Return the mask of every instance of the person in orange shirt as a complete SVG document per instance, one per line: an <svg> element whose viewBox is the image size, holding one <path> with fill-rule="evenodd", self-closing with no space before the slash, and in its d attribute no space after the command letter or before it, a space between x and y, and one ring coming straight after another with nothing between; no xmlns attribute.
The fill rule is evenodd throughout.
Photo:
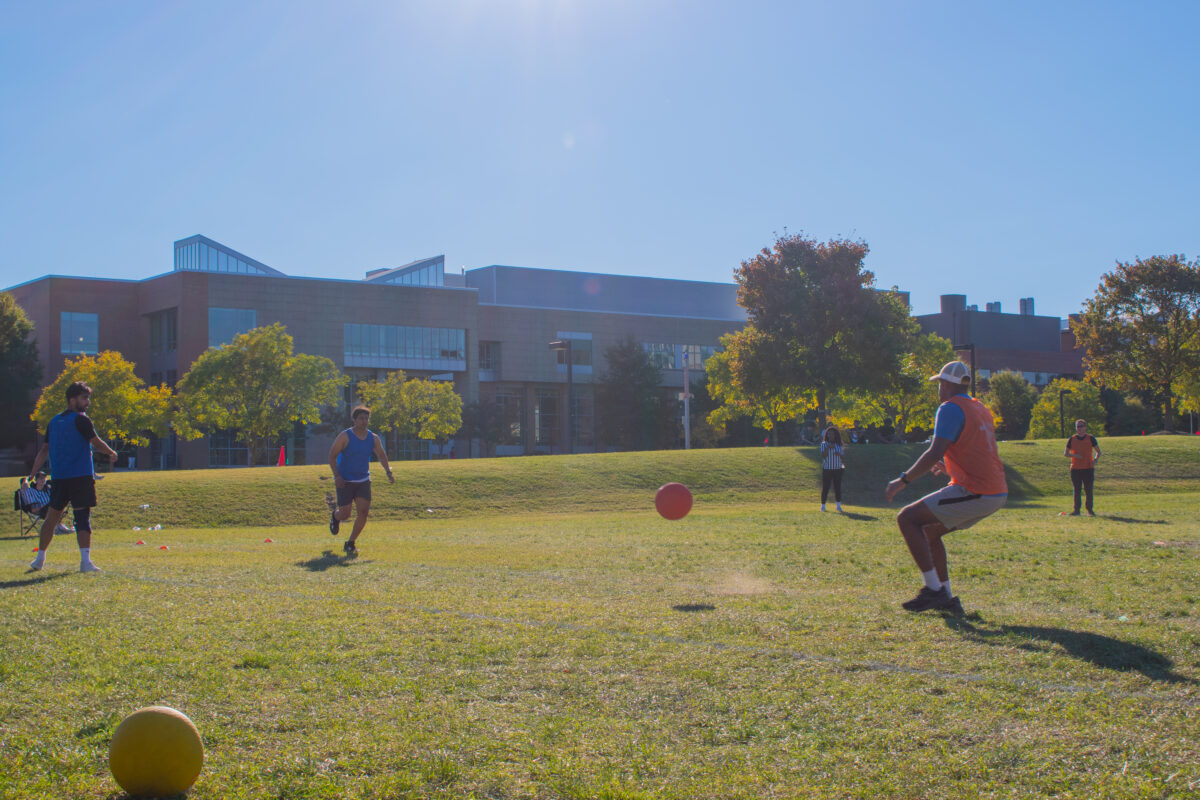
<svg viewBox="0 0 1200 800"><path fill-rule="evenodd" d="M1074 506L1071 516L1080 516L1081 502L1081 488L1086 491L1086 509L1089 516L1095 516L1093 505L1093 493L1095 466L1101 455L1101 450L1095 437L1087 433L1087 422L1081 418L1075 422L1076 433L1068 439L1064 455L1070 459Z"/></svg>
<svg viewBox="0 0 1200 800"><path fill-rule="evenodd" d="M898 527L916 564L921 571L925 584L915 597L901 604L905 610L919 612L934 609L962 614L961 601L950 590L946 551L941 538L948 532L967 529L1004 506L1007 498L1007 485L994 434L994 419L989 409L967 393L971 372L961 361L948 362L930 381L937 381L940 405L936 414L932 443L911 467L887 485L884 495L889 503L909 483L927 472L950 475L951 481L946 487L925 496L903 508L897 516Z"/></svg>

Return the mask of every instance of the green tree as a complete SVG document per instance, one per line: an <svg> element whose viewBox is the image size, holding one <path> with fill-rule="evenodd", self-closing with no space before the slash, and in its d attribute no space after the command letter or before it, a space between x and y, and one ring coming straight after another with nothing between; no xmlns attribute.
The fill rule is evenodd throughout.
<svg viewBox="0 0 1200 800"><path fill-rule="evenodd" d="M1100 397L1100 390L1094 385L1081 381L1058 378L1051 382L1042 392L1031 413L1029 439L1049 439L1064 438L1072 433L1075 419L1084 419L1088 424L1089 430L1094 436L1105 430L1106 413ZM1059 399L1061 390L1069 390L1070 394L1062 395L1062 413L1063 427L1060 427Z"/></svg>
<svg viewBox="0 0 1200 800"><path fill-rule="evenodd" d="M36 404L32 417L40 432L44 434L51 419L66 408L65 391L72 382L83 381L90 386L93 393L87 414L101 436L120 444L149 445L148 435L164 436L169 433L174 407L171 390L164 385L147 387L135 374L133 365L118 352L104 351L95 356L82 355L65 363L64 369L50 386L45 387Z"/></svg>
<svg viewBox="0 0 1200 800"><path fill-rule="evenodd" d="M42 369L38 360L36 342L32 337L33 326L24 311L8 293L0 293L0 447L22 445L32 440L34 431L29 421L42 376Z"/></svg>
<svg viewBox="0 0 1200 800"><path fill-rule="evenodd" d="M493 400L482 399L464 405L462 413L463 431L468 438L480 441L482 456L488 457L494 454L496 445L509 442L514 423L519 424L514 407L504 405Z"/></svg>
<svg viewBox="0 0 1200 800"><path fill-rule="evenodd" d="M451 383L409 377L402 371L398 370L388 374L384 381L362 381L357 386L358 394L371 409L373 424L382 432L443 443L463 427L463 402Z"/></svg>
<svg viewBox="0 0 1200 800"><path fill-rule="evenodd" d="M786 387L774 392L764 393L753 397L748 395L733 376L729 350L722 350L712 355L705 363L708 393L718 405L708 413L707 420L714 428L721 429L745 419L774 436L780 425L802 415L815 405L814 394ZM728 334L721 339L723 345L729 345L735 334Z"/></svg>
<svg viewBox="0 0 1200 800"><path fill-rule="evenodd" d="M596 406L595 423L598 443L624 450L651 449L660 439L658 428L666 400L661 389L662 372L652 361L644 348L630 336L605 349L606 371L597 382L595 389Z"/></svg>
<svg viewBox="0 0 1200 800"><path fill-rule="evenodd" d="M865 243L837 239L823 244L799 235L785 235L735 270L739 302L748 312L749 324L729 338L730 373L740 392L758 404L782 392L812 393L820 410L826 408L826 400L836 392L885 391L902 371L903 359L918 329L899 293L874 291L874 275L862 266L869 249Z"/></svg>
<svg viewBox="0 0 1200 800"><path fill-rule="evenodd" d="M248 464L254 464L256 454L264 456L270 439L290 431L295 423L313 424L321 422L321 408L339 403L346 380L329 358L294 353L294 341L281 323L275 323L240 334L228 344L205 351L180 380L177 387L179 410L174 425L183 438L196 438L205 433L232 431L248 448Z"/></svg>
<svg viewBox="0 0 1200 800"><path fill-rule="evenodd" d="M882 424L891 419L898 435L908 434L917 425L927 426L931 424L938 405L937 392L930 386L929 376L938 373L944 364L956 358L951 341L934 333L922 334L910 331L909 352L903 357L901 369L881 389L843 395L831 403L841 411L840 415L870 426Z"/></svg>
<svg viewBox="0 0 1200 800"><path fill-rule="evenodd" d="M1173 430L1175 421L1175 393L1179 381L1200 371L1200 266L1178 254L1118 263L1114 271L1106 274L1073 329L1079 344L1086 349L1085 362L1088 379L1101 385L1110 385L1128 393L1147 391L1164 410L1164 422L1167 430Z"/></svg>
<svg viewBox="0 0 1200 800"><path fill-rule="evenodd" d="M1037 390L1019 373L1011 371L1002 371L991 375L988 381L988 389L981 399L1001 419L995 431L997 439L1006 440L1020 440L1025 438L1028 432L1033 409L1038 400Z"/></svg>

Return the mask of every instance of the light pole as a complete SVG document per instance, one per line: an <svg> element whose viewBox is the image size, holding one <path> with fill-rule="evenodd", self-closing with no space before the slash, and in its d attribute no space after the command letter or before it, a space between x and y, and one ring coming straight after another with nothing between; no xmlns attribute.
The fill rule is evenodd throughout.
<svg viewBox="0 0 1200 800"><path fill-rule="evenodd" d="M567 375L567 453L571 454L573 450L573 426L572 411L573 377L573 360L572 341L568 339L557 339L549 342L549 349L556 352L565 351L566 355Z"/></svg>
<svg viewBox="0 0 1200 800"><path fill-rule="evenodd" d="M690 450L690 387L688 373L689 360L686 347L683 351L683 383L684 419L685 450Z"/></svg>
<svg viewBox="0 0 1200 800"><path fill-rule="evenodd" d="M1065 436L1065 425L1064 414L1063 397L1064 395L1074 393L1069 389L1060 389L1059 394L1060 418L1060 436Z"/></svg>

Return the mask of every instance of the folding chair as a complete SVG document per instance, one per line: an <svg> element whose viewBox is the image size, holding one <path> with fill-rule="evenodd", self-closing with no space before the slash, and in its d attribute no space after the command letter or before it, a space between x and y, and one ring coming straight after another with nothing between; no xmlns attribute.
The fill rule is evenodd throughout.
<svg viewBox="0 0 1200 800"><path fill-rule="evenodd" d="M43 520L27 506L22 504L20 494L20 489L14 492L14 509L18 514L19 527L21 536L24 537L29 535L31 531L40 531Z"/></svg>

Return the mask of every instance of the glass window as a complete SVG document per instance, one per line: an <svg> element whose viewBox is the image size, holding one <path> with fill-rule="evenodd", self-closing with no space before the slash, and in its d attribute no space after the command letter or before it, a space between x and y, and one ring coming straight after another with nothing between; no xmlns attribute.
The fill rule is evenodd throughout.
<svg viewBox="0 0 1200 800"><path fill-rule="evenodd" d="M71 312L61 312L60 327L61 353L66 354L98 354L98 314Z"/></svg>
<svg viewBox="0 0 1200 800"><path fill-rule="evenodd" d="M553 446L557 439L557 417L558 391L551 389L538 389L536 393L535 420L535 427L536 445Z"/></svg>
<svg viewBox="0 0 1200 800"><path fill-rule="evenodd" d="M500 367L501 342L480 341L479 344L479 362L478 369L485 370L498 371Z"/></svg>
<svg viewBox="0 0 1200 800"><path fill-rule="evenodd" d="M495 399L502 422L501 426L502 432L498 444L507 445L522 445L523 395L519 390L497 392Z"/></svg>
<svg viewBox="0 0 1200 800"><path fill-rule="evenodd" d="M659 369L670 369L674 368L674 345L663 343L642 343L643 349L647 352L650 361L652 365Z"/></svg>
<svg viewBox="0 0 1200 800"><path fill-rule="evenodd" d="M209 347L215 347L230 343L237 335L251 330L257 326L256 315L256 309L236 309L211 307L209 311Z"/></svg>

